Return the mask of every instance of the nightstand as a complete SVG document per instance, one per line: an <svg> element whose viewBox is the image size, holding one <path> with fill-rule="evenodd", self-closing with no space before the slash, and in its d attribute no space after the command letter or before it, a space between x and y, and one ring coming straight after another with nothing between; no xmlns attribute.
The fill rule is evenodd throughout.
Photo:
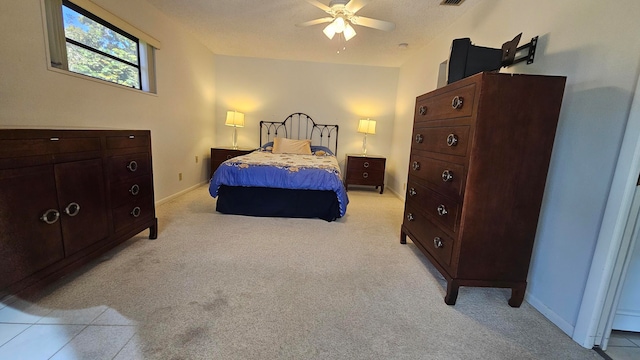
<svg viewBox="0 0 640 360"><path fill-rule="evenodd" d="M210 162L211 166L209 180L213 175L213 174L220 164L225 161L232 158L250 153L257 149L241 148L220 147L216 148L211 148L211 155Z"/></svg>
<svg viewBox="0 0 640 360"><path fill-rule="evenodd" d="M344 183L347 190L349 184L358 185L367 185L380 187L380 194L382 194L384 189L384 182L386 158L380 156L356 154L346 154L345 169L346 172Z"/></svg>

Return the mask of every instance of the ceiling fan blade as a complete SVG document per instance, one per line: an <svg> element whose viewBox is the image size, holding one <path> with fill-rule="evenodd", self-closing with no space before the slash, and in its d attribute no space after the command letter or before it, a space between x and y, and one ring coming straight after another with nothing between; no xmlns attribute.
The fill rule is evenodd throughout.
<svg viewBox="0 0 640 360"><path fill-rule="evenodd" d="M330 22L334 20L333 17L324 17L326 18L321 18L296 24L296 26L300 27L304 27L309 26Z"/></svg>
<svg viewBox="0 0 640 360"><path fill-rule="evenodd" d="M346 3L345 8L349 11L353 13L355 13L363 7L368 3L368 0L352 0L347 4Z"/></svg>
<svg viewBox="0 0 640 360"><path fill-rule="evenodd" d="M372 28L385 31L391 31L395 29L395 24L391 22L384 21L365 17L358 16L354 16L351 20L354 24L358 25Z"/></svg>
<svg viewBox="0 0 640 360"><path fill-rule="evenodd" d="M326 12L328 12L331 10L330 7L316 0L305 0L310 4L315 6Z"/></svg>

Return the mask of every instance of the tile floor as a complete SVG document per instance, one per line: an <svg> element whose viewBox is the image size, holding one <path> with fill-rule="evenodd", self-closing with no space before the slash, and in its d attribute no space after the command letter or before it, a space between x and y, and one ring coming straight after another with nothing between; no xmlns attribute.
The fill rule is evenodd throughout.
<svg viewBox="0 0 640 360"><path fill-rule="evenodd" d="M85 309L61 310L53 310L42 308L20 299L11 298L0 304L0 359L41 359L62 360L85 359L141 359L136 338L136 324L121 315L116 311L105 306L99 306Z"/></svg>
<svg viewBox="0 0 640 360"><path fill-rule="evenodd" d="M608 356L615 360L636 360L640 359L640 333L621 331L613 331L610 337L607 350L605 352Z"/></svg>

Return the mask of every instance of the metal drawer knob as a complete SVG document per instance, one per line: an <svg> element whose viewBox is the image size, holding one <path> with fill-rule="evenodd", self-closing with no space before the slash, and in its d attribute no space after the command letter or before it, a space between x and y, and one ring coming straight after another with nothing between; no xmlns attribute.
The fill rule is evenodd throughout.
<svg viewBox="0 0 640 360"><path fill-rule="evenodd" d="M414 215L412 213L408 213L406 217L408 221L414 221L415 219Z"/></svg>
<svg viewBox="0 0 640 360"><path fill-rule="evenodd" d="M463 106L463 97L459 96L455 96L452 100L452 102L451 104L453 109L461 109Z"/></svg>
<svg viewBox="0 0 640 360"><path fill-rule="evenodd" d="M437 207L437 211L439 216L443 216L447 214L449 212L446 209L445 205L441 204Z"/></svg>
<svg viewBox="0 0 640 360"><path fill-rule="evenodd" d="M233 156L231 155L227 155L226 158L227 160L233 158Z"/></svg>
<svg viewBox="0 0 640 360"><path fill-rule="evenodd" d="M369 177L369 174L367 172L363 172L363 175L362 175L365 179Z"/></svg>
<svg viewBox="0 0 640 360"><path fill-rule="evenodd" d="M126 167L129 171L134 172L137 170L138 166L137 162L133 160L128 163Z"/></svg>
<svg viewBox="0 0 640 360"><path fill-rule="evenodd" d="M442 248L443 246L443 242L441 238L439 237L434 237L433 241L434 243L434 247L437 248Z"/></svg>
<svg viewBox="0 0 640 360"><path fill-rule="evenodd" d="M368 168L370 165L370 163L368 162L364 162L363 165L364 168Z"/></svg>
<svg viewBox="0 0 640 360"><path fill-rule="evenodd" d="M423 116L426 115L427 111L427 107L423 105L419 107L419 114Z"/></svg>
<svg viewBox="0 0 640 360"><path fill-rule="evenodd" d="M140 207L137 207L133 208L133 209L130 214L135 217L136 217L136 218L140 216L141 212L141 211Z"/></svg>
<svg viewBox="0 0 640 360"><path fill-rule="evenodd" d="M59 218L60 214L57 210L53 209L48 209L39 219L48 224L54 224Z"/></svg>
<svg viewBox="0 0 640 360"><path fill-rule="evenodd" d="M408 194L412 197L416 195L417 195L417 193L415 189L416 188L410 188L408 193L410 193Z"/></svg>
<svg viewBox="0 0 640 360"><path fill-rule="evenodd" d="M420 169L420 163L416 161L415 160L412 164L412 168L415 172L416 171Z"/></svg>
<svg viewBox="0 0 640 360"><path fill-rule="evenodd" d="M424 138L422 134L416 134L415 138L415 142L418 143L422 143L424 140Z"/></svg>
<svg viewBox="0 0 640 360"><path fill-rule="evenodd" d="M450 170L444 170L441 175L442 179L444 182L448 182L453 180L453 172Z"/></svg>
<svg viewBox="0 0 640 360"><path fill-rule="evenodd" d="M452 133L447 136L447 144L449 147L456 146L458 142L458 136Z"/></svg>
<svg viewBox="0 0 640 360"><path fill-rule="evenodd" d="M139 194L140 188L138 184L133 184L129 190L129 192L134 196L135 196Z"/></svg>
<svg viewBox="0 0 640 360"><path fill-rule="evenodd" d="M79 204L73 202L69 204L68 204L64 211L67 215L72 217L76 216L79 212L80 208Z"/></svg>

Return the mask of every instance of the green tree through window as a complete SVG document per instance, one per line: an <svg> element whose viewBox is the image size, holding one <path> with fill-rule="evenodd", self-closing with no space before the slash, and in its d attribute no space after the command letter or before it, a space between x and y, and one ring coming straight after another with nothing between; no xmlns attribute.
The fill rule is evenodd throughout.
<svg viewBox="0 0 640 360"><path fill-rule="evenodd" d="M66 42L69 71L139 89L141 80L139 60L139 45L137 38L118 30L106 23L100 22L100 19L93 19L80 8L65 0L62 7Z"/></svg>

